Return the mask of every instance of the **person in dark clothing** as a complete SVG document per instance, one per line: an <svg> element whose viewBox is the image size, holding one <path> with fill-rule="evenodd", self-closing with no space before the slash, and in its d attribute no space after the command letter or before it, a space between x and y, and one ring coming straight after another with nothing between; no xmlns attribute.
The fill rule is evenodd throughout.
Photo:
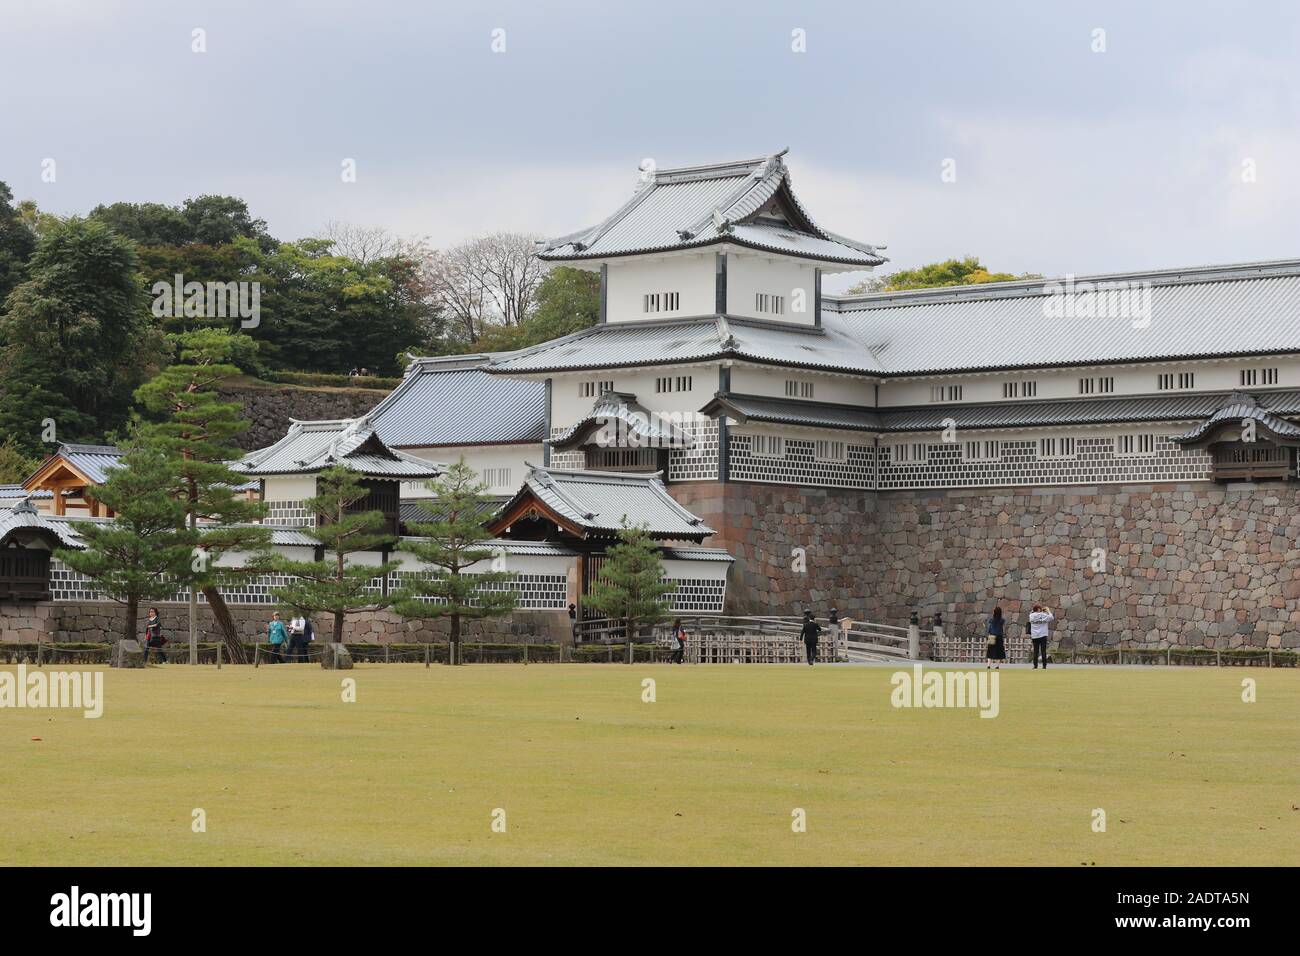
<svg viewBox="0 0 1300 956"><path fill-rule="evenodd" d="M805 645L807 662L810 667L814 664L817 651L819 637L821 630L820 625L815 621L811 610L805 610L803 622L800 635Z"/></svg>
<svg viewBox="0 0 1300 956"><path fill-rule="evenodd" d="M156 650L158 663L166 663L166 657L163 649L167 639L162 635L161 624L157 609L151 607L148 612L145 628L146 645L145 650L145 660L148 661L151 650Z"/></svg>
<svg viewBox="0 0 1300 956"><path fill-rule="evenodd" d="M308 660L307 652L309 643L314 639L314 633L310 619L304 614L300 613L290 621L287 657L292 660L303 662Z"/></svg>
<svg viewBox="0 0 1300 956"><path fill-rule="evenodd" d="M686 633L681 624L681 619L676 619L673 624L672 633L670 644L672 651L671 662L679 664L684 663L684 657L686 638Z"/></svg>
<svg viewBox="0 0 1300 956"><path fill-rule="evenodd" d="M1005 649L1005 624L1002 610L1000 606L994 608L993 614L987 623L986 669L992 667L1000 670L1000 662L1006 658Z"/></svg>

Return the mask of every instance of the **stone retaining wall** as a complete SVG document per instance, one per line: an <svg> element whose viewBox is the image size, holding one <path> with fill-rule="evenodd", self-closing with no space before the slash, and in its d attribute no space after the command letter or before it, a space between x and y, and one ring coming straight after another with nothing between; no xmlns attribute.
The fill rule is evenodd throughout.
<svg viewBox="0 0 1300 956"><path fill-rule="evenodd" d="M307 420L341 419L358 417L376 406L388 393L381 390L270 385L264 386L239 385L223 387L218 391L225 400L239 403L242 408L241 416L250 426L238 439L239 448L250 450L266 447L283 438L288 429L290 419Z"/></svg>
<svg viewBox="0 0 1300 956"><path fill-rule="evenodd" d="M793 615L809 605L821 618L834 606L841 615L903 625L914 608L927 618L942 610L949 632L965 633L978 625L996 603L1014 621L1022 621L1033 603L1046 603L1057 611L1056 635L1067 645L1300 648L1300 488L1278 484L1240 490L1204 483L1080 488L871 492L745 484L696 483L670 486L675 497L720 532L706 543L729 549L736 559L728 589L728 612ZM799 570L797 547L805 550L806 571Z"/></svg>
<svg viewBox="0 0 1300 956"><path fill-rule="evenodd" d="M110 602L0 604L0 641L26 642L51 640L65 642L99 642L119 640L125 621L125 608ZM464 639L516 643L571 643L570 625L566 611L517 611L505 617L482 621L462 621ZM386 611L364 611L346 615L343 636L344 642L371 643L446 641L450 624L445 618L407 619ZM264 639L273 607L230 607L240 636L246 643ZM188 606L171 603L157 603L165 635L172 643L188 641ZM219 640L219 631L205 604L199 606L199 634L202 641ZM314 619L318 641L328 638L332 632L332 616L322 615ZM142 608L139 627L142 632L146 608Z"/></svg>

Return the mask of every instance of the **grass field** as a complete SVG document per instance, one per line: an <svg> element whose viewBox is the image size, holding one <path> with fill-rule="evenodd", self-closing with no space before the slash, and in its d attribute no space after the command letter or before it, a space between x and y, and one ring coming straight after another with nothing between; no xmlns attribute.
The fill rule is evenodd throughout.
<svg viewBox="0 0 1300 956"><path fill-rule="evenodd" d="M72 710L0 709L0 864L1093 864L1294 865L1300 860L1300 672L1250 668L1067 668L1001 671L1001 716L983 720L972 710L893 709L889 701L891 668L771 666L472 665L459 668L371 664L341 674L306 665L222 668L173 666L106 673L104 717L91 720ZM1257 703L1241 702L1242 677L1258 681ZM356 678L357 702L341 702L341 679ZM641 702L642 678L656 678L657 702ZM1091 831L1093 808L1106 809L1107 833ZM791 832L792 809L807 813L807 833ZM191 832L192 809L205 810L207 833ZM495 808L505 809L507 833L490 831Z"/></svg>

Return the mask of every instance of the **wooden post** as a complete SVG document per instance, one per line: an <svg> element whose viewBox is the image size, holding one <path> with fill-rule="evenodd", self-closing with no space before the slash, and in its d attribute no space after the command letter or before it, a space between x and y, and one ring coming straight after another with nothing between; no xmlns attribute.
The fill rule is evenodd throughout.
<svg viewBox="0 0 1300 956"><path fill-rule="evenodd" d="M224 645L219 642L216 647L216 659L217 669L222 669L222 660Z"/></svg>
<svg viewBox="0 0 1300 956"><path fill-rule="evenodd" d="M260 667L260 644L255 642L255 648L254 663L255 669Z"/></svg>
<svg viewBox="0 0 1300 956"><path fill-rule="evenodd" d="M1216 648L1216 666L1221 666L1221 651Z"/></svg>
<svg viewBox="0 0 1300 956"><path fill-rule="evenodd" d="M1170 666L1172 662L1171 659L1171 653L1172 649L1169 647L1167 647L1166 652L1166 662L1167 666Z"/></svg>
<svg viewBox="0 0 1300 956"><path fill-rule="evenodd" d="M430 652L431 644L426 642L425 656L425 660L424 662L426 669L430 667Z"/></svg>
<svg viewBox="0 0 1300 956"><path fill-rule="evenodd" d="M36 663L37 667L42 667L43 649L43 644L38 635L37 646L38 644L37 650Z"/></svg>
<svg viewBox="0 0 1300 956"><path fill-rule="evenodd" d="M523 663L526 667L528 663L528 643L525 641L523 645Z"/></svg>
<svg viewBox="0 0 1300 956"><path fill-rule="evenodd" d="M1270 648L1267 653L1268 667L1271 669L1273 666L1273 653Z"/></svg>
<svg viewBox="0 0 1300 956"><path fill-rule="evenodd" d="M384 658L386 664L390 662L390 645L386 644L384 646L385 653Z"/></svg>

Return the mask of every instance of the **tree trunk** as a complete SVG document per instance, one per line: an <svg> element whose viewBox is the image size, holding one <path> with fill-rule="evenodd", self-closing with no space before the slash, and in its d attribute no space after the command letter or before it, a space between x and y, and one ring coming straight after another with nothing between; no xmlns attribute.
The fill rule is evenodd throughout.
<svg viewBox="0 0 1300 956"><path fill-rule="evenodd" d="M334 612L333 639L333 643L342 643L344 618L344 613L339 611Z"/></svg>
<svg viewBox="0 0 1300 956"><path fill-rule="evenodd" d="M235 625L225 602L216 587L210 586L202 589L217 624L220 629L228 658L231 663L242 664L249 663L246 652L236 630Z"/></svg>
<svg viewBox="0 0 1300 956"><path fill-rule="evenodd" d="M136 629L138 621L138 599L133 598L129 598L126 603L126 617L124 635L124 639L138 640ZM145 653L148 653L147 648Z"/></svg>
<svg viewBox="0 0 1300 956"><path fill-rule="evenodd" d="M453 662L457 664L463 663L460 656L461 628L461 618L460 614L453 613L450 617L449 652L451 653Z"/></svg>

